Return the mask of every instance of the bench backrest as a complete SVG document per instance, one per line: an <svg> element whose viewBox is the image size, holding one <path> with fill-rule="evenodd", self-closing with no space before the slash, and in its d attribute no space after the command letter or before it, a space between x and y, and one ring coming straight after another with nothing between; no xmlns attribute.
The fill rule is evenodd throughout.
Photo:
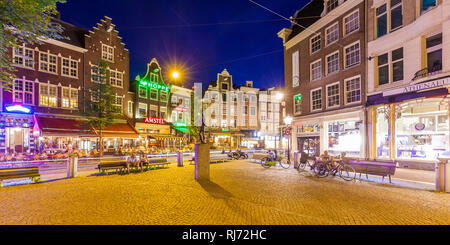
<svg viewBox="0 0 450 245"><path fill-rule="evenodd" d="M10 168L0 169L0 177L15 176L20 175L24 175L28 174L33 175L39 175L39 167L35 166L31 167L26 167L14 168Z"/></svg>
<svg viewBox="0 0 450 245"><path fill-rule="evenodd" d="M150 163L164 163L168 161L167 158L149 158L148 161Z"/></svg>
<svg viewBox="0 0 450 245"><path fill-rule="evenodd" d="M391 175L395 174L396 166L395 162L393 161L373 161L361 160L351 159L348 163L354 167L356 172L359 172L371 174L380 174Z"/></svg>
<svg viewBox="0 0 450 245"><path fill-rule="evenodd" d="M113 167L126 166L126 161L121 161L117 162L100 162L99 167Z"/></svg>

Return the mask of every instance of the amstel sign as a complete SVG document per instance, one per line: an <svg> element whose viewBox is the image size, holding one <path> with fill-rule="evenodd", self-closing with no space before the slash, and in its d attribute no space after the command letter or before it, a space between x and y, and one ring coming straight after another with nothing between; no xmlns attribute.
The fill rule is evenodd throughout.
<svg viewBox="0 0 450 245"><path fill-rule="evenodd" d="M164 125L165 123L164 119L160 118L147 117L144 122L148 124L155 124Z"/></svg>

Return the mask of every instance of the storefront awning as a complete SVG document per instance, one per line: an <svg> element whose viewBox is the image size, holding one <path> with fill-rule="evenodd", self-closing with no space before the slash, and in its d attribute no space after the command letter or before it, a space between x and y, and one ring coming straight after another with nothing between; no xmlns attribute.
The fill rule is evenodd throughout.
<svg viewBox="0 0 450 245"><path fill-rule="evenodd" d="M180 141L184 140L188 140L188 139L183 137L167 136L158 136L154 135L150 137L153 138L157 140L180 140Z"/></svg>
<svg viewBox="0 0 450 245"><path fill-rule="evenodd" d="M36 116L36 121L34 131L40 131L40 136L61 136L70 137L85 136L89 136L89 131L87 127L83 125L83 123L81 120L71 119L54 118L48 117Z"/></svg>
<svg viewBox="0 0 450 245"><path fill-rule="evenodd" d="M138 133L132 126L127 123L115 123L101 130L102 136L102 137L111 138L137 138L139 137ZM94 132L96 136L100 135L100 130L95 128Z"/></svg>

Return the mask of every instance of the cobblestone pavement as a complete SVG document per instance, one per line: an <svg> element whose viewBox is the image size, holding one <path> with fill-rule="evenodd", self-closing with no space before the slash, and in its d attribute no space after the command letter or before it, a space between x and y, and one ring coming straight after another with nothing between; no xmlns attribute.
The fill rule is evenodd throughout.
<svg viewBox="0 0 450 245"><path fill-rule="evenodd" d="M155 170L136 174L81 177L32 185L13 186L0 189L0 224L104 224L207 225L212 224L223 225L334 224L450 224L450 194L396 187L386 184L367 182L346 182L336 178L317 179L306 173L299 174L296 170L276 168L265 169L257 164L246 161L234 161L211 166L211 182L199 183L194 180L194 165L189 165L182 168L171 165L169 169Z"/></svg>

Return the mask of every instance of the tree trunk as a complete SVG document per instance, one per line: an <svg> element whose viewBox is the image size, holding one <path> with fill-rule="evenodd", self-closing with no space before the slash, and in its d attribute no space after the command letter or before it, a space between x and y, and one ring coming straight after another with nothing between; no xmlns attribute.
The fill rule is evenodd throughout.
<svg viewBox="0 0 450 245"><path fill-rule="evenodd" d="M102 128L100 125L100 141L99 143L100 149L99 153L101 158L103 155L103 141L102 132Z"/></svg>

